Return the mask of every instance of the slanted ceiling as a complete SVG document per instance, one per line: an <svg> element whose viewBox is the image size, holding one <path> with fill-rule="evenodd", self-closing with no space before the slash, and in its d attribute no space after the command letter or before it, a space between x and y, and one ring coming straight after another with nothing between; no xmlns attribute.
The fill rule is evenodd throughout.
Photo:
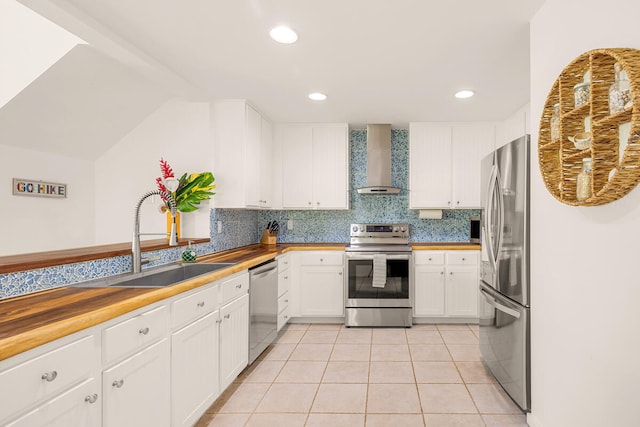
<svg viewBox="0 0 640 427"><path fill-rule="evenodd" d="M66 155L93 161L111 147L170 97L166 92L134 71L87 45L77 45L0 109L0 144Z"/></svg>

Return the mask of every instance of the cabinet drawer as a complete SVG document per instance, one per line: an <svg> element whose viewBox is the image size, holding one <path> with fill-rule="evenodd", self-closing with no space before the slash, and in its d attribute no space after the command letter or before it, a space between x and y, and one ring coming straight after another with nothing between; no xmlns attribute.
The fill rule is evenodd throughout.
<svg viewBox="0 0 640 427"><path fill-rule="evenodd" d="M285 308L289 305L289 294L287 291L286 293L279 297L278 300L278 313L279 313Z"/></svg>
<svg viewBox="0 0 640 427"><path fill-rule="evenodd" d="M103 340L103 363L109 364L146 346L166 335L168 331L169 315L167 306L164 305L142 313L103 330L102 336Z"/></svg>
<svg viewBox="0 0 640 427"><path fill-rule="evenodd" d="M98 357L96 344L94 335L90 335L34 358L0 373L0 396L2 403L0 407L0 423L11 414L19 412L31 404L57 394L71 385L89 377Z"/></svg>
<svg viewBox="0 0 640 427"><path fill-rule="evenodd" d="M343 252L338 251L334 252L310 253L302 253L300 256L300 265L315 266L329 265L342 266L343 264Z"/></svg>
<svg viewBox="0 0 640 427"><path fill-rule="evenodd" d="M290 256L284 256L286 257L278 258L278 268L280 272L282 272L288 269L290 265Z"/></svg>
<svg viewBox="0 0 640 427"><path fill-rule="evenodd" d="M452 251L447 253L447 264L464 265L477 265L478 261L479 251Z"/></svg>
<svg viewBox="0 0 640 427"><path fill-rule="evenodd" d="M282 295L290 289L290 272L288 271L283 271L285 272L280 272L278 276L278 296Z"/></svg>
<svg viewBox="0 0 640 427"><path fill-rule="evenodd" d="M280 330L284 325L286 325L289 319L289 315L290 311L288 305L284 306L281 311L279 311L277 318L277 331L281 331Z"/></svg>
<svg viewBox="0 0 640 427"><path fill-rule="evenodd" d="M179 299L172 303L172 328L176 329L200 317L217 309L219 305L218 299L219 293L217 284L209 286L205 289Z"/></svg>
<svg viewBox="0 0 640 427"><path fill-rule="evenodd" d="M445 262L445 252L437 251L417 251L413 253L416 266L417 265L443 265Z"/></svg>
<svg viewBox="0 0 640 427"><path fill-rule="evenodd" d="M244 273L222 281L220 285L221 299L221 304L223 305L232 300L243 294L247 293L249 289L249 273Z"/></svg>

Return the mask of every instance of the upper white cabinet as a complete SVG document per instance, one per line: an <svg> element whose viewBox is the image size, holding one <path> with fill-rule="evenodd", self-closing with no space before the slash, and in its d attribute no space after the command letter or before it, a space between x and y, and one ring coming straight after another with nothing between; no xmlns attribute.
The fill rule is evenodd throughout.
<svg viewBox="0 0 640 427"><path fill-rule="evenodd" d="M282 125L279 130L279 150L282 154L282 204L284 209L348 209L349 201L348 187L349 183L348 162L348 124L295 125Z"/></svg>
<svg viewBox="0 0 640 427"><path fill-rule="evenodd" d="M410 123L410 162L409 169L410 209L435 208L480 208L480 165L482 158L491 152L495 145L495 124L479 123L455 125L424 123Z"/></svg>
<svg viewBox="0 0 640 427"><path fill-rule="evenodd" d="M273 175L272 167L273 139L272 125L251 106L243 100L225 100L213 102L212 115L212 122L214 141L214 172L217 186L214 203L217 208L267 208L272 207Z"/></svg>

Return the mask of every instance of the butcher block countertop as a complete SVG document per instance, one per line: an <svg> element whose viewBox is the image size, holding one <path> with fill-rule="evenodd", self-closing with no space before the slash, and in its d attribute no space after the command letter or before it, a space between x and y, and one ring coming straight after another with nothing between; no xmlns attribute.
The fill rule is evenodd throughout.
<svg viewBox="0 0 640 427"><path fill-rule="evenodd" d="M345 250L346 243L320 243L300 244L292 244L262 245L256 244L199 257L199 262L230 262L236 264L168 287L158 288L99 288L67 286L8 299L0 301L0 361L60 338L107 321L134 310L193 289L270 260L280 254L295 250ZM413 250L466 250L480 249L480 246L464 243L412 243Z"/></svg>

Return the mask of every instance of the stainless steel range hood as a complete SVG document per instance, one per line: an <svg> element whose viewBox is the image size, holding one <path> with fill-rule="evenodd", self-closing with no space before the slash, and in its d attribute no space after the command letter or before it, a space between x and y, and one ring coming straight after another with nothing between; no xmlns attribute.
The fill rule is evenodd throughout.
<svg viewBox="0 0 640 427"><path fill-rule="evenodd" d="M400 189L391 186L391 124L369 124L367 127L367 187L357 189L358 193L363 194L376 194L381 195L398 194Z"/></svg>

